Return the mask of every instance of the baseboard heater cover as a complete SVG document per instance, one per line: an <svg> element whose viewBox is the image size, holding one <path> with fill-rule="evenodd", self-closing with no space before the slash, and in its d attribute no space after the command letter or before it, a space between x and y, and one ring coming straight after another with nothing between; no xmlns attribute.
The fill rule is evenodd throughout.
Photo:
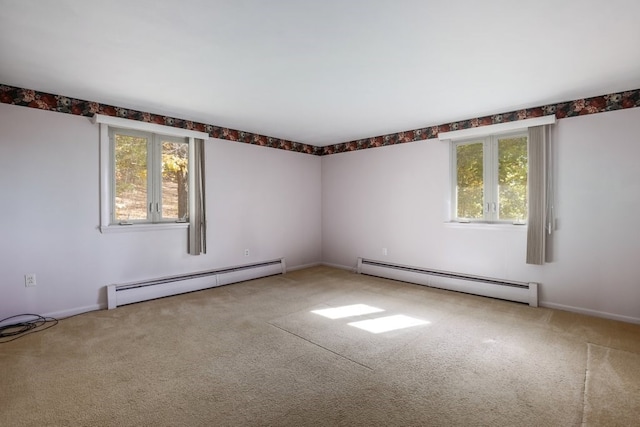
<svg viewBox="0 0 640 427"><path fill-rule="evenodd" d="M357 273L380 277L449 290L512 301L526 303L533 307L538 307L538 283L532 283L505 280L423 268L390 263L380 261L358 258Z"/></svg>
<svg viewBox="0 0 640 427"><path fill-rule="evenodd" d="M268 276L286 273L286 266L284 257L280 259L192 273L158 278L123 284L113 284L107 286L107 303L108 309L113 309L119 306L168 296L200 290Z"/></svg>

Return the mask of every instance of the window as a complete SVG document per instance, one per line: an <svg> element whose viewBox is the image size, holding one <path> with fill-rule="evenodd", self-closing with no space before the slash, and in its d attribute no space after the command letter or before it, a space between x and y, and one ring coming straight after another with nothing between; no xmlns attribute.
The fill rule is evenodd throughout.
<svg viewBox="0 0 640 427"><path fill-rule="evenodd" d="M527 133L511 133L452 142L452 190L453 220L460 222L497 222L526 223L528 207L527 180L528 168Z"/></svg>
<svg viewBox="0 0 640 427"><path fill-rule="evenodd" d="M161 229L189 229L189 254L196 255L206 252L206 217L204 192L205 172L204 143L210 136L203 132L97 114L90 120L99 125L100 145L100 231L104 233L139 231L149 231Z"/></svg>
<svg viewBox="0 0 640 427"><path fill-rule="evenodd" d="M120 224L174 222L188 222L189 191L188 186L188 176L189 146L188 139L127 129L109 128L112 192L111 197L110 224Z"/></svg>

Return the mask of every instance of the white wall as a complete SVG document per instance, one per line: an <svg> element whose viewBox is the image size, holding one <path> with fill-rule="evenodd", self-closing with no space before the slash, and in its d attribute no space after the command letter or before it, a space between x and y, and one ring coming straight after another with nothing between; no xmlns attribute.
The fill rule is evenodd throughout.
<svg viewBox="0 0 640 427"><path fill-rule="evenodd" d="M385 260L398 263L524 281L541 282L541 301L544 305L640 323L640 229L636 224L640 206L640 108L559 120L553 132L556 154L557 230L553 241L554 262L543 266L525 265L526 231L524 227L491 228L468 225L445 225L449 170L449 149L447 143L432 140L326 156L322 158L322 195L323 259L327 264L355 267L357 257ZM388 256L382 256L382 248L388 248Z"/></svg>
<svg viewBox="0 0 640 427"><path fill-rule="evenodd" d="M62 316L105 306L104 285L285 257L290 268L319 262L354 267L358 256L426 267L541 283L541 301L547 305L640 323L640 231L635 223L640 207L640 108L559 120L555 127L558 229L553 243L555 262L542 266L525 265L525 228L495 229L444 225L449 162L446 142L426 141L320 157L213 139L207 145L208 254L194 257L186 254L186 230L104 234L99 233L98 128L86 118L0 104L0 318L27 312ZM24 273L37 273L37 287L24 288ZM250 248L251 257L243 257L243 248ZM388 256L382 257L382 247L388 248Z"/></svg>
<svg viewBox="0 0 640 427"><path fill-rule="evenodd" d="M175 230L101 234L97 228L99 221L98 128L86 118L9 105L0 104L0 319L19 313L51 314L62 316L106 306L105 285L285 257L288 268L321 262L321 159L315 156L220 140L210 140L206 146L206 200L208 211L207 255L191 256L187 254L187 230ZM27 273L37 273L37 287L25 288L23 276ZM251 249L249 258L243 255L245 247Z"/></svg>

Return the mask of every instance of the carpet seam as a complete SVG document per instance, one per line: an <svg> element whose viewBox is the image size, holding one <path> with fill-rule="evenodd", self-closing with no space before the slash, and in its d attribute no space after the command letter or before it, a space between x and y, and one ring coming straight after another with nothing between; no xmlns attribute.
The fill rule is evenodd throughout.
<svg viewBox="0 0 640 427"><path fill-rule="evenodd" d="M592 343L587 342L587 358L586 362L585 371L583 391L583 398L582 417L582 421L581 426L588 426L586 419L587 415L587 392L589 381L589 370L591 355L591 347Z"/></svg>
<svg viewBox="0 0 640 427"><path fill-rule="evenodd" d="M606 345L588 342L586 343L590 346L595 346L600 347L604 349L617 351L627 353L634 355L640 355L640 353L632 351L619 348L613 347Z"/></svg>
<svg viewBox="0 0 640 427"><path fill-rule="evenodd" d="M329 352L340 357L358 365L367 369L373 371L374 369L368 366L354 360L316 343L306 338L271 323L268 322L266 323L280 330L290 334Z"/></svg>

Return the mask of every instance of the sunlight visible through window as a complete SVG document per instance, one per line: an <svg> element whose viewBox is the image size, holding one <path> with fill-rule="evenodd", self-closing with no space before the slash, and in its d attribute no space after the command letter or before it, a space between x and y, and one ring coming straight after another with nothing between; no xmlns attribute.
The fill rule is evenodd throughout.
<svg viewBox="0 0 640 427"><path fill-rule="evenodd" d="M330 319L339 319L348 317L357 316L374 313L385 311L382 309L374 307L364 304L355 304L353 305L343 306L339 307L324 309L317 310L313 310L312 313L321 315Z"/></svg>
<svg viewBox="0 0 640 427"><path fill-rule="evenodd" d="M430 323L426 321L403 315L394 315L385 317L348 323L348 325L362 329L375 334L386 332L399 329L422 325Z"/></svg>

